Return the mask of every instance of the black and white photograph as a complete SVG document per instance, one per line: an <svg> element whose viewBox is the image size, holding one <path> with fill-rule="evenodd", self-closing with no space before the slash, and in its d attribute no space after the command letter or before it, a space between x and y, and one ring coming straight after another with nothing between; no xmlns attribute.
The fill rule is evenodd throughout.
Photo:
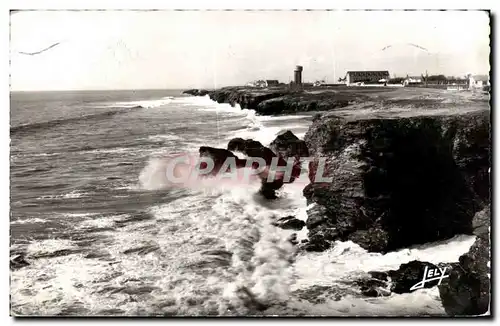
<svg viewBox="0 0 500 326"><path fill-rule="evenodd" d="M492 173L492 12L485 10L121 10L16 9L9 12L10 235L9 243L10 317L484 317L492 317L491 227Z"/></svg>

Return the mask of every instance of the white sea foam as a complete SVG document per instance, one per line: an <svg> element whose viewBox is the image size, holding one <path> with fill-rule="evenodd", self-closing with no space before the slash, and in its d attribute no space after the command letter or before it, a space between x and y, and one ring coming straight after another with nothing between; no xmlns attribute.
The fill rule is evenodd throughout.
<svg viewBox="0 0 500 326"><path fill-rule="evenodd" d="M458 260L459 256L468 250L475 238L466 236L458 236L450 240L400 250L385 254L369 253L352 242L337 242L333 248L321 253L304 252L297 256L294 247L286 240L293 231L280 229L270 224L275 218L291 215L306 221L306 200L302 194L304 182L288 183L279 191L277 200L267 201L256 194L261 185L257 180L243 184L224 184L210 178L200 182L174 188L166 179L164 158L151 158L140 174L139 181L142 190L164 191L165 202L150 208L147 212L152 218L126 223L112 232L106 233L112 238L105 241L93 240L91 252L95 258L87 258L81 253L29 260L30 265L12 272L11 296L13 310L25 314L47 315L60 313L64 308L84 314L146 315L155 314L196 315L218 314L319 315L401 315L444 314L437 288L423 289L407 294L376 298L368 298L347 293L339 301L331 294L321 292L322 303L315 302L314 292L309 298L299 297L295 291L308 291L317 286L334 287L372 270L397 269L400 264L416 259L438 263ZM260 117L253 112L242 110L230 112L249 118L241 121L241 129L230 136L256 139L267 146L285 126L267 128L266 124L275 118ZM58 250L79 248L72 240L51 239L35 242L27 247L27 256L50 253ZM91 217L80 222L76 228L108 227L115 224L117 218ZM194 106L208 100L202 97L186 97L175 101ZM257 303L269 307L262 313L251 307ZM306 238L307 228L298 232L299 239ZM209 100L212 109L219 105ZM296 119L290 126L298 126ZM253 122L255 129L247 129ZM190 195L179 198L179 194Z"/></svg>
<svg viewBox="0 0 500 326"><path fill-rule="evenodd" d="M136 101L118 102L108 105L108 107L120 107L131 108L135 107L140 106L147 109L148 108L154 108L164 106L171 103L174 98L169 96L170 97L164 97L160 99L154 100L144 100Z"/></svg>
<svg viewBox="0 0 500 326"><path fill-rule="evenodd" d="M26 219L21 219L15 220L10 222L10 224L35 224L44 223L48 223L49 221L44 219L38 218L28 218Z"/></svg>
<svg viewBox="0 0 500 326"><path fill-rule="evenodd" d="M154 141L174 141L183 140L183 138L177 135L171 134L157 134L159 135L154 135L148 136L148 139Z"/></svg>

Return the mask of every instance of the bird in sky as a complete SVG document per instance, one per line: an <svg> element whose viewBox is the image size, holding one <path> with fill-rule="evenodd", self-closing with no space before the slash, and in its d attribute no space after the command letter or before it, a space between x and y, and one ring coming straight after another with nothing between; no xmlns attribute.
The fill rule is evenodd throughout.
<svg viewBox="0 0 500 326"><path fill-rule="evenodd" d="M419 45L412 43L406 43L402 45L407 45L420 49L424 51L429 52L429 50ZM394 46L392 45L388 45L386 46L379 51L384 51Z"/></svg>
<svg viewBox="0 0 500 326"><path fill-rule="evenodd" d="M26 55L35 55L40 54L46 51L55 47L60 44L60 42L56 42L58 43L55 43L46 48L43 49L35 52L21 52L19 51L18 53Z"/></svg>

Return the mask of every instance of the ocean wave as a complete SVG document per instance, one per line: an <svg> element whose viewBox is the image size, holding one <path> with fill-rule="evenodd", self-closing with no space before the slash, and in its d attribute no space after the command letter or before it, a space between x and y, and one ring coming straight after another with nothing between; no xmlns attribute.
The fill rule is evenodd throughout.
<svg viewBox="0 0 500 326"><path fill-rule="evenodd" d="M74 117L63 119L58 119L44 122L40 122L28 124L21 125L9 128L12 135L19 133L29 133L52 128L63 125L71 123L76 123L84 121L95 120L111 117L115 115L129 112L128 109L117 110L104 112L76 117ZM130 109L138 109L143 108L139 106L135 106Z"/></svg>
<svg viewBox="0 0 500 326"><path fill-rule="evenodd" d="M49 221L44 219L38 218L30 218L26 219L21 219L15 220L10 222L10 224L22 224L20 225L27 224L35 224L44 223L48 223Z"/></svg>
<svg viewBox="0 0 500 326"><path fill-rule="evenodd" d="M159 135L154 135L148 136L148 140L157 141L176 141L183 140L183 138L179 136L172 134L157 134Z"/></svg>
<svg viewBox="0 0 500 326"><path fill-rule="evenodd" d="M117 106L121 107L130 108L140 107L148 109L150 108L154 108L170 104L173 101L174 97L168 96L169 97L164 97L160 99L152 100L141 100L137 101L119 102L114 103L108 106L109 107L117 107Z"/></svg>

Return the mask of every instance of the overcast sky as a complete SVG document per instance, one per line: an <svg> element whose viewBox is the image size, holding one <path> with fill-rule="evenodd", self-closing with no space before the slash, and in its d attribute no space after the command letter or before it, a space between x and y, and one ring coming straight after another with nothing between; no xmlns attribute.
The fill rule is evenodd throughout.
<svg viewBox="0 0 500 326"><path fill-rule="evenodd" d="M303 78L306 82L322 79L332 82L345 75L347 70L389 70L391 76L419 75L427 70L429 74L463 75L469 72L487 74L489 70L489 18L487 13L474 11L405 12L321 11L129 11L31 11L11 14L11 85L13 90L125 89L147 89L201 87L216 87L242 84L255 79L278 79L286 83L293 78L294 67L299 64L304 67ZM37 55L26 55L18 52L36 52L57 42L61 44Z"/></svg>

